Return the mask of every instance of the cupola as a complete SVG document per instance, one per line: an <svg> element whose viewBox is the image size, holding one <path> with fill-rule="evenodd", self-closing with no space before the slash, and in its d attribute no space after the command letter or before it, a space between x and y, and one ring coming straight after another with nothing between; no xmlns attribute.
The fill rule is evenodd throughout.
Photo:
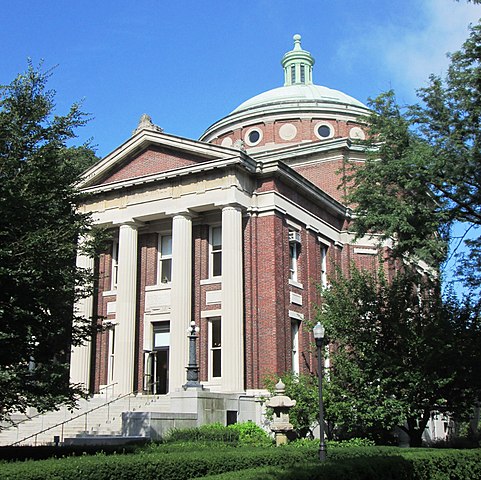
<svg viewBox="0 0 481 480"><path fill-rule="evenodd" d="M315 61L310 52L302 49L301 44L301 37L298 33L293 36L294 44L294 48L283 56L281 63L284 69L284 86L297 85L309 85L313 84L312 77L312 68L315 62Z"/></svg>

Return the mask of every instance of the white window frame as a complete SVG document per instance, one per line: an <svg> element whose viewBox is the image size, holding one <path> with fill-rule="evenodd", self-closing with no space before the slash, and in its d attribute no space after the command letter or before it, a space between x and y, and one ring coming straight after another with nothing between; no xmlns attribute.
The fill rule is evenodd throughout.
<svg viewBox="0 0 481 480"><path fill-rule="evenodd" d="M108 335L108 364L107 371L108 373L107 384L112 384L114 380L115 356L115 324L111 324L107 329Z"/></svg>
<svg viewBox="0 0 481 480"><path fill-rule="evenodd" d="M222 276L222 225L213 225L209 227L209 278L221 278ZM214 250L213 240L214 236L214 229L220 229L220 236L221 240L220 249ZM221 270L220 275L214 275L214 255L218 255L216 254L220 254L220 266Z"/></svg>
<svg viewBox="0 0 481 480"><path fill-rule="evenodd" d="M300 363L299 340L299 332L301 323L299 320L291 318L291 339L292 345L291 343L292 365L292 373L299 376L300 370Z"/></svg>
<svg viewBox="0 0 481 480"><path fill-rule="evenodd" d="M158 250L157 261L157 285L168 285L171 283L172 273L172 233L158 233L158 247L157 252ZM162 262L170 259L171 263L170 280L165 282L161 279L162 269ZM166 237L170 237L171 241L171 254L164 254L162 251L162 239Z"/></svg>
<svg viewBox="0 0 481 480"><path fill-rule="evenodd" d="M222 378L223 368L222 336L222 330L223 326L221 316L211 317L208 320L208 349L209 353L208 364L208 374L209 382L220 382ZM220 326L220 345L213 346L213 322L219 322ZM214 376L214 351L220 351L220 376Z"/></svg>
<svg viewBox="0 0 481 480"><path fill-rule="evenodd" d="M327 279L327 259L328 249L327 245L321 244L320 248L321 272L321 276L320 281L322 288L327 288L328 284Z"/></svg>
<svg viewBox="0 0 481 480"><path fill-rule="evenodd" d="M289 242L289 280L297 282L298 280L298 266L299 250L299 246L297 242Z"/></svg>
<svg viewBox="0 0 481 480"><path fill-rule="evenodd" d="M118 278L118 262L119 248L119 244L118 240L114 240L112 244L111 265L111 290L117 290Z"/></svg>

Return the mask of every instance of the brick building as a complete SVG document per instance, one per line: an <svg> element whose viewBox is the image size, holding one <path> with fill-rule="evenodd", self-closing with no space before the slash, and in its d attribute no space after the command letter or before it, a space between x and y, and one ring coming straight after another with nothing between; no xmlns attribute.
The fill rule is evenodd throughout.
<svg viewBox="0 0 481 480"><path fill-rule="evenodd" d="M166 134L144 114L132 137L86 172L80 186L89 196L80 209L92 213L96 223L111 229L113 243L96 261L79 255L78 264L99 269L98 294L77 305L80 312L89 318L96 308L105 328L90 342L72 351L71 381L83 383L92 393L113 384L117 393L141 391L163 394L178 391L186 381L185 368L188 362L188 340L186 332L192 320L199 326L198 356L201 383L213 393L250 394L262 389L265 375L307 371L314 365L311 328L318 298L316 284L326 284L326 277L335 264L345 269L351 260L361 265L372 265L377 260L375 243L369 239L356 241L348 229L350 211L343 201L342 174L351 164L364 161L363 149L354 141L365 137L362 117L368 113L367 107L349 95L312 83L313 58L301 47L299 35L295 35L294 48L283 56L284 85L249 99L207 129L198 141Z"/></svg>

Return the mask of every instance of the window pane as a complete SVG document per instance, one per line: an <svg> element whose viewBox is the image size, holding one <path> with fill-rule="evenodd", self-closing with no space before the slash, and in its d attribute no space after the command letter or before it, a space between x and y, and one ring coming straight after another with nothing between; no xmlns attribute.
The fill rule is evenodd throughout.
<svg viewBox="0 0 481 480"><path fill-rule="evenodd" d="M170 326L168 322L162 322L154 325L154 348L170 346Z"/></svg>
<svg viewBox="0 0 481 480"><path fill-rule="evenodd" d="M161 261L161 283L167 283L171 282L171 272L172 260L170 259L165 259Z"/></svg>
<svg viewBox="0 0 481 480"><path fill-rule="evenodd" d="M215 377L221 377L221 351L222 350L218 349L212 351L212 376Z"/></svg>
<svg viewBox="0 0 481 480"><path fill-rule="evenodd" d="M221 252L214 252L212 255L213 265L212 272L213 276L221 276L222 272L221 266L222 260L222 256Z"/></svg>
<svg viewBox="0 0 481 480"><path fill-rule="evenodd" d="M214 250L220 248L222 244L222 234L221 227L216 227L212 228L212 246Z"/></svg>
<svg viewBox="0 0 481 480"><path fill-rule="evenodd" d="M295 243L290 243L289 247L290 259L290 279L295 280L297 280L297 247Z"/></svg>
<svg viewBox="0 0 481 480"><path fill-rule="evenodd" d="M172 253L172 236L168 235L166 235L161 237L161 255L164 256L171 255Z"/></svg>
<svg viewBox="0 0 481 480"><path fill-rule="evenodd" d="M220 347L221 345L221 321L219 320L212 320L212 347Z"/></svg>

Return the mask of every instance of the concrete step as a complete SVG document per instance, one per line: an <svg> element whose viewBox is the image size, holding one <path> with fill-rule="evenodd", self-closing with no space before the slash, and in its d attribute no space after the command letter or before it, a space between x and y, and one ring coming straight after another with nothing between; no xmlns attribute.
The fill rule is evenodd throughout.
<svg viewBox="0 0 481 480"><path fill-rule="evenodd" d="M54 436L58 436L62 439L68 437L75 437L89 435L117 435L121 433L122 427L122 413L128 411L163 412L169 412L171 403L169 396L149 395L134 395L122 398L109 398L106 403L105 395L98 395L87 400L83 399L79 401L78 408L71 412L67 408L63 407L54 412L48 412L21 423L15 427L11 427L0 432L0 445L8 445L23 439L22 444L34 444L38 445L53 442Z"/></svg>

